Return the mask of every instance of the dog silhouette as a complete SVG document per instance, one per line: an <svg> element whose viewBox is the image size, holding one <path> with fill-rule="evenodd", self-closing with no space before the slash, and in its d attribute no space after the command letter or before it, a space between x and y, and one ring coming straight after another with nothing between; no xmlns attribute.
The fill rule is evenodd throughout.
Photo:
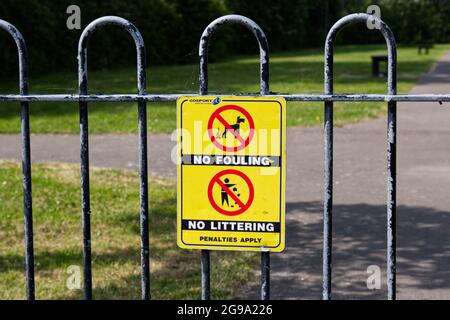
<svg viewBox="0 0 450 320"><path fill-rule="evenodd" d="M241 118L240 116L237 116L236 123L232 125L231 126L231 127L235 133L239 134L240 132L240 123L245 123L245 118ZM226 135L228 131L228 128L225 128L224 132L222 134L222 138L226 138Z"/></svg>

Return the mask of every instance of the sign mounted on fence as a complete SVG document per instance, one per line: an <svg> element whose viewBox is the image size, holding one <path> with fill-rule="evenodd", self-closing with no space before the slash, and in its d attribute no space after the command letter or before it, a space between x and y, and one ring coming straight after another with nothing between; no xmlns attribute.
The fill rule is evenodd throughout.
<svg viewBox="0 0 450 320"><path fill-rule="evenodd" d="M213 96L179 97L177 104L178 152L178 188L177 241L180 248L222 250L270 251L279 252L284 249L285 227L285 107L286 103L283 98L273 97Z"/></svg>

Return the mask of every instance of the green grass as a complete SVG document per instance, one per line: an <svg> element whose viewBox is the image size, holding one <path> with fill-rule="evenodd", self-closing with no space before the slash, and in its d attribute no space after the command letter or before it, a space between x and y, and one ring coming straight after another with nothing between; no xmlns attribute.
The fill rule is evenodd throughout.
<svg viewBox="0 0 450 320"><path fill-rule="evenodd" d="M312 49L271 55L270 74L271 91L282 93L323 93L323 49ZM386 54L385 46L380 45L375 46L342 46L336 48L335 63L335 93L386 93L386 79L376 79L371 77L371 55ZM258 56L237 57L221 63L213 63L209 64L210 78L210 92L231 93L257 93L259 86ZM132 103L91 103L90 108L90 133L135 133L137 129L137 106ZM79 133L77 104L47 103L33 103L31 107L31 129L33 133ZM181 93L198 91L198 65L185 65L183 66L148 67L148 93ZM416 47L398 47L398 93L407 93L415 83L418 77L429 69L445 50L450 49L450 45L436 45L428 55L418 55ZM89 77L90 93L125 93L136 92L135 72L132 68L118 70L90 72ZM45 76L30 75L30 92L35 93L76 93L76 72ZM371 103L335 103L335 117L337 125L378 116L385 110L384 103L373 102ZM322 124L323 113L321 103L289 103L287 113L288 126L310 126ZM175 116L176 112L174 103L151 103L149 107L149 131L154 132L171 132L176 126ZM19 110L17 104L0 104L0 133L16 133L20 131ZM17 82L3 81L0 85L0 93L17 93Z"/></svg>
<svg viewBox="0 0 450 320"><path fill-rule="evenodd" d="M132 171L93 168L91 180L93 283L93 294L95 299L140 299L139 201L138 178ZM82 267L82 243L79 180L79 166L58 164L35 164L33 168L33 194L35 242L36 292L37 299L83 299L82 290L69 290L66 285L68 277L67 268L72 265ZM199 251L183 250L176 247L176 191L173 181L153 178L150 182L150 232L151 254L151 288L153 299L198 299L200 295ZM25 299L25 286L23 258L23 219L20 163L0 161L0 200L1 208L0 231L0 299ZM257 255L253 253L220 252L212 255L212 291L214 299L225 299L239 296L239 289L254 278L257 265Z"/></svg>

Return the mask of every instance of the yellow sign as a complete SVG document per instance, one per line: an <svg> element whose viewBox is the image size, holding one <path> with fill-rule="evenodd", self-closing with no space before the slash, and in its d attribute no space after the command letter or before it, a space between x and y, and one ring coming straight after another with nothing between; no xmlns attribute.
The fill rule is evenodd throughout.
<svg viewBox="0 0 450 320"><path fill-rule="evenodd" d="M285 108L286 103L284 99L275 97L209 96L181 97L177 101L178 143L178 176L177 241L180 248L222 250L270 251L279 252L284 249L285 237Z"/></svg>

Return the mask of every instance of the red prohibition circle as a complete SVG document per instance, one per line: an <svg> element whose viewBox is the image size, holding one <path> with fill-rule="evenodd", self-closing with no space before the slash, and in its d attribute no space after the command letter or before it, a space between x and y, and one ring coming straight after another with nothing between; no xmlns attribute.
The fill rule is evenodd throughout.
<svg viewBox="0 0 450 320"><path fill-rule="evenodd" d="M254 122L250 114L246 110L241 107L234 105L226 105L216 109L210 117L208 123L208 134L213 144L220 149L227 152L235 152L241 150L246 147L250 143L253 138L255 129ZM234 132L234 129L225 121L221 115L221 113L228 110L234 110L239 112L245 116L248 120L250 131L249 136L244 140L238 133ZM232 147L228 147L218 142L214 134L213 129L213 123L215 119L219 120L240 142L240 145Z"/></svg>
<svg viewBox="0 0 450 320"><path fill-rule="evenodd" d="M253 201L254 197L254 188L252 183L248 177L243 173L237 170L232 169L228 169L220 172L215 175L211 180L208 186L208 198L211 204L215 210L222 214L229 216L236 216L241 214L245 212L249 208ZM224 210L218 205L214 199L213 194L213 186L217 183L221 188L223 184L220 179L223 175L236 175L243 179L246 183L249 189L249 198L245 204L240 201L227 187L226 191L235 201L237 200L243 204L239 210L234 211Z"/></svg>

